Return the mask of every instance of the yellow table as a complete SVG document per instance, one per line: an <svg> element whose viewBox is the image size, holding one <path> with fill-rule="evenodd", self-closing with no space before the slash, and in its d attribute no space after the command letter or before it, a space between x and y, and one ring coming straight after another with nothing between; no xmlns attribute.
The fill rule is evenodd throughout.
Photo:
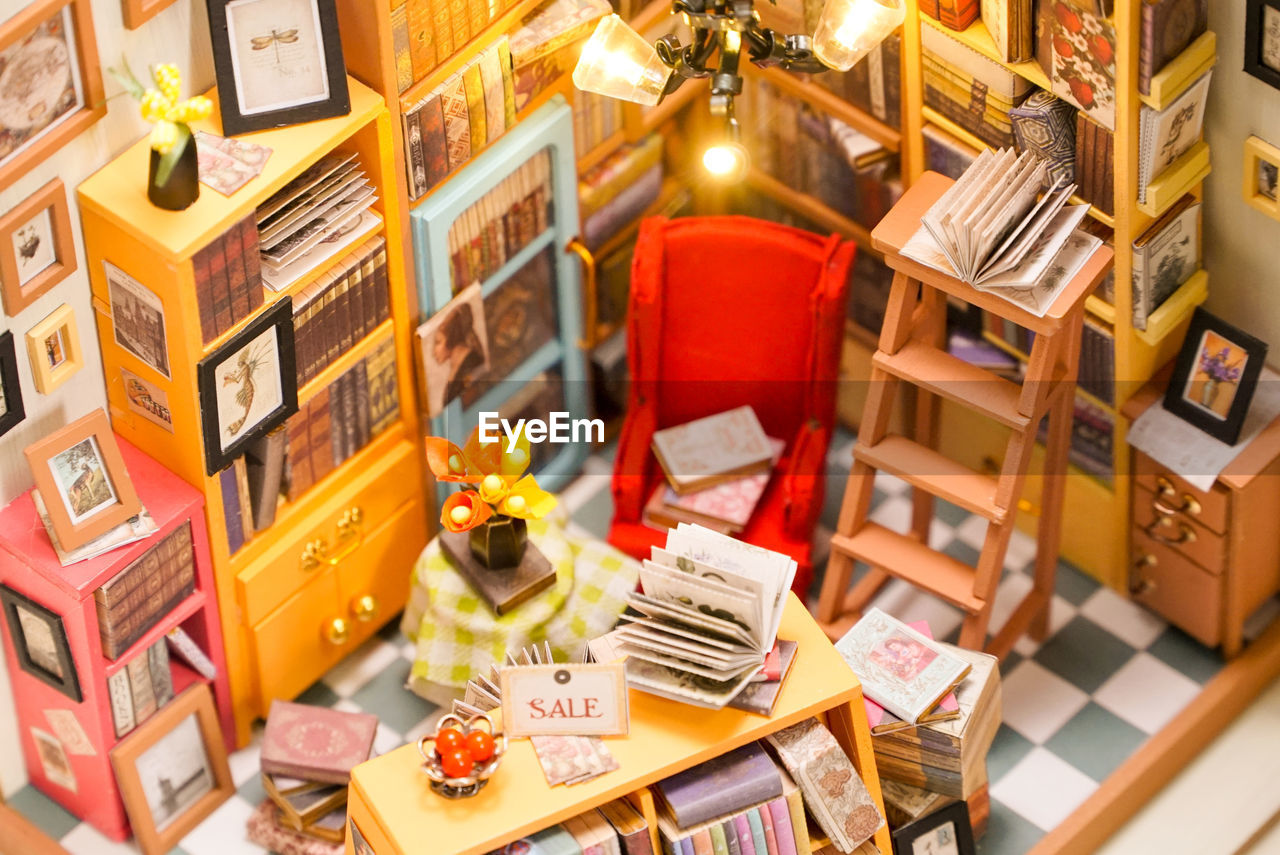
<svg viewBox="0 0 1280 855"><path fill-rule="evenodd" d="M778 637L798 641L797 657L770 719L731 709L708 711L636 691L630 692L630 734L605 740L621 768L586 783L568 787L549 788L529 740L513 740L503 763L486 788L473 798L452 801L431 792L415 745L408 745L360 765L353 772L347 812L376 855L482 855L509 842L619 797L627 796L643 812L652 830L656 828L653 797L646 787L663 778L814 715L821 716L860 771L877 806L883 806L859 682L794 594L790 594ZM878 833L874 841L884 855L892 852L887 827ZM348 834L347 854L358 855Z"/></svg>

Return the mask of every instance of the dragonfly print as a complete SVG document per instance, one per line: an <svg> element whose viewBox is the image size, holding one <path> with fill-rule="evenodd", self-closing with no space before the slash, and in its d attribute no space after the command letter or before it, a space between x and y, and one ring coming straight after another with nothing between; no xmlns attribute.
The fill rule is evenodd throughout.
<svg viewBox="0 0 1280 855"><path fill-rule="evenodd" d="M260 342L251 345L240 351L235 368L227 371L222 377L222 386L240 385L235 395L235 404L245 410L240 417L226 426L225 430L229 436L235 437L245 425L253 405L256 391L255 375L268 363L271 352L271 344L267 342Z"/></svg>
<svg viewBox="0 0 1280 855"><path fill-rule="evenodd" d="M281 61L279 50L280 44L295 44L298 40L298 28L279 30L273 28L268 35L250 38L251 50L258 51L273 48L275 56L275 65L279 65Z"/></svg>

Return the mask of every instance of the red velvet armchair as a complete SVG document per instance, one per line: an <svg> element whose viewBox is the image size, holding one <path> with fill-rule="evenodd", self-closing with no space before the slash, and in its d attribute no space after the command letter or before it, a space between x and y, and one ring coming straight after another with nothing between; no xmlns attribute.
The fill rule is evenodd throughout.
<svg viewBox="0 0 1280 855"><path fill-rule="evenodd" d="M628 319L628 359L631 381L627 413L620 437L612 484L615 513L608 540L636 558L648 557L650 546L664 542L665 534L641 523L643 507L664 476L650 448L653 431L746 404L752 405L766 433L788 443L772 479L741 539L794 557L799 566L793 588L803 599L812 575L812 538L825 493L825 458L835 418L835 400L849 270L856 249L853 243L747 217L651 218L642 223L633 261Z"/></svg>

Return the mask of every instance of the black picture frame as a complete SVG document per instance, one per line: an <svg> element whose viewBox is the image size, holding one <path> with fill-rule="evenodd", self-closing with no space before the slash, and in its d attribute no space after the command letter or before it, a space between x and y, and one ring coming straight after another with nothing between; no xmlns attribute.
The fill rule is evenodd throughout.
<svg viewBox="0 0 1280 855"><path fill-rule="evenodd" d="M1246 0L1246 12L1244 58L1244 70L1251 75L1267 83L1274 88L1280 89L1280 55L1275 65L1269 65L1264 60L1264 45L1268 35L1263 23L1267 8L1274 10L1276 14L1277 28L1280 28L1280 0ZM1280 52L1280 32L1274 32L1274 37L1277 51Z"/></svg>
<svg viewBox="0 0 1280 855"><path fill-rule="evenodd" d="M334 0L239 0L228 18L229 0L205 0L208 11L223 134L229 136L350 114L350 98ZM323 64L309 75L280 71L292 58L306 68L305 61ZM275 70L267 66L270 57Z"/></svg>
<svg viewBox="0 0 1280 855"><path fill-rule="evenodd" d="M285 296L263 311L239 332L198 363L197 372L206 473L211 476L229 465L256 440L280 425L298 410L293 331L292 299ZM244 379L238 377L248 365L254 388L249 406L240 401L236 406L244 408L244 420L253 414L252 401L257 399L258 389L275 390L273 385L261 385L270 375L256 373L252 363L264 361L278 373L279 398L264 412L260 410L251 423L236 425L234 419L224 422L223 417L229 386ZM274 358L268 360L264 348L273 345ZM236 435L224 445L222 438L224 432ZM274 343L267 339L274 329Z"/></svg>
<svg viewBox="0 0 1280 855"><path fill-rule="evenodd" d="M893 831L891 836L894 855L943 855L948 852L957 855L975 855L976 847L966 802L958 801ZM955 843L953 848L949 842L943 844L943 848L923 849L917 854L916 843L929 841L929 836L949 835L949 839Z"/></svg>
<svg viewBox="0 0 1280 855"><path fill-rule="evenodd" d="M10 639L20 668L25 672L53 688L77 703L81 703L83 698L77 673L62 616L5 584L0 584L0 603L4 611ZM46 625L49 630L54 648L51 652L61 674L50 670L38 662L33 655L19 614L20 610Z"/></svg>
<svg viewBox="0 0 1280 855"><path fill-rule="evenodd" d="M25 419L25 410L21 392L15 341L11 331L5 331L0 336L0 390L3 394L5 412L0 417L0 435L3 435Z"/></svg>
<svg viewBox="0 0 1280 855"><path fill-rule="evenodd" d="M1198 307L1193 315L1162 404L1166 409L1212 436L1230 445L1237 442L1264 363L1268 344ZM1223 350L1210 353L1211 349L1218 349L1223 343L1241 352L1244 358L1243 363L1233 360L1234 353ZM1230 399L1223 401L1219 396L1223 387L1232 385L1236 388ZM1237 368L1235 379L1211 377L1213 373L1227 373ZM1209 362L1202 361L1202 350Z"/></svg>

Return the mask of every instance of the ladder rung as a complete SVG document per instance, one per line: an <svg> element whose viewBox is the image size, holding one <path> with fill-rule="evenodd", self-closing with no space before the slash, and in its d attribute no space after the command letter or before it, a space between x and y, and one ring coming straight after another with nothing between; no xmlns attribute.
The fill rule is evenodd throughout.
<svg viewBox="0 0 1280 855"><path fill-rule="evenodd" d="M873 355L873 364L889 373L924 389L972 409L1011 427L1022 430L1030 425L1031 419L1017 410L1022 389L1016 384L926 343L912 340L893 355L878 351Z"/></svg>
<svg viewBox="0 0 1280 855"><path fill-rule="evenodd" d="M974 569L905 535L899 534L875 523L866 522L860 530L851 536L835 534L832 538L832 547L866 564L877 567L894 576L936 595L969 613L977 613L988 607L988 603L973 593Z"/></svg>
<svg viewBox="0 0 1280 855"><path fill-rule="evenodd" d="M1008 509L998 506L995 501L997 478L978 473L938 452L905 437L890 434L872 447L859 443L854 447L854 458L866 464L898 476L913 486L996 523L1002 523L1008 519Z"/></svg>

